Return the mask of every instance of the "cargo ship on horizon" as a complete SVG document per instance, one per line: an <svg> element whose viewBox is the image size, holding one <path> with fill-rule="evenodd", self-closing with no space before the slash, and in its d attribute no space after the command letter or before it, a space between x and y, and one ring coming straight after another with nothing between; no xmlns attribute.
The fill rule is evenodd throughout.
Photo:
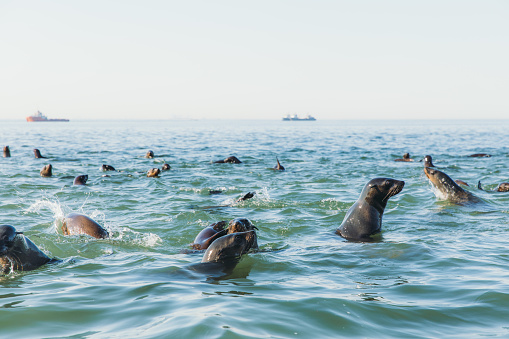
<svg viewBox="0 0 509 339"><path fill-rule="evenodd" d="M67 119L49 119L39 111L37 111L37 113L33 115L26 118L27 122L39 122L54 121L65 122L69 122L69 120Z"/></svg>

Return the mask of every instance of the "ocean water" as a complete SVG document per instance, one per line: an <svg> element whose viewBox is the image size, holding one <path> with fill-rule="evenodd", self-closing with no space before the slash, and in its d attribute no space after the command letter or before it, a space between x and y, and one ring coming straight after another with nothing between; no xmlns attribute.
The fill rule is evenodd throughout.
<svg viewBox="0 0 509 339"><path fill-rule="evenodd" d="M66 123L35 123L0 121L0 146L10 145L12 158L0 158L0 223L14 226L50 256L61 260L33 271L0 275L0 338L380 338L444 338L509 337L509 194L493 191L500 182L509 182L509 121L327 121L305 122L255 121L73 121ZM246 254L232 271L197 269L201 253L181 254L202 228L219 220L229 220L244 216L256 224L260 251ZM369 243L348 242L334 233L368 181L376 177L390 177L406 181L403 191L389 200L384 214L381 240ZM435 165L454 179L462 179L471 185L467 189L484 201L480 204L460 206L441 199L423 173L422 157L431 154ZM72 211L87 214L110 231L110 239L99 240L84 236L64 236L60 230L63 218ZM172 168L157 178L146 178L146 171L167 162ZM38 172L47 163L53 164L53 177L44 179ZM243 164L211 164L232 155L239 157ZM87 186L72 186L74 176L89 175ZM394 162L408 151L415 162ZM114 166L118 172L100 172L101 163ZM248 192L257 192L251 200L234 202ZM273 171L277 156L287 171ZM34 159L32 148L38 148L47 159ZM490 153L490 158L470 158L472 153ZM143 158L148 149L155 151L155 159ZM209 190L221 190L222 194L210 195ZM476 188L480 179L485 191Z"/></svg>

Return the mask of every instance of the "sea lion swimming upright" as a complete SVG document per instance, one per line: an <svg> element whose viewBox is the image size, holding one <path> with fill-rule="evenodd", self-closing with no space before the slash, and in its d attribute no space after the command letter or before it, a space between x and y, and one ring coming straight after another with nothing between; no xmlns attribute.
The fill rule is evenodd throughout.
<svg viewBox="0 0 509 339"><path fill-rule="evenodd" d="M52 175L52 166L53 165L49 164L43 167L40 172L40 175L44 177L51 177Z"/></svg>
<svg viewBox="0 0 509 339"><path fill-rule="evenodd" d="M432 162L432 157L430 155L426 155L424 158L424 167L435 167Z"/></svg>
<svg viewBox="0 0 509 339"><path fill-rule="evenodd" d="M166 171L171 169L171 166L167 163L163 164L163 165L161 169L163 170L161 171Z"/></svg>
<svg viewBox="0 0 509 339"><path fill-rule="evenodd" d="M394 160L394 161L403 162L411 162L415 160L411 159L409 153L404 153L403 158L399 158Z"/></svg>
<svg viewBox="0 0 509 339"><path fill-rule="evenodd" d="M242 163L238 158L234 156L231 156L223 160L219 160L214 162L215 163L231 163L238 164Z"/></svg>
<svg viewBox="0 0 509 339"><path fill-rule="evenodd" d="M3 151L3 157L8 158L6 157L11 157L9 146L4 146Z"/></svg>
<svg viewBox="0 0 509 339"><path fill-rule="evenodd" d="M40 149L33 149L34 154L35 158L47 158L43 156L42 156L39 150Z"/></svg>
<svg viewBox="0 0 509 339"><path fill-rule="evenodd" d="M285 171L285 169L280 163L277 157L276 159L277 163L275 167L271 169L281 171Z"/></svg>
<svg viewBox="0 0 509 339"><path fill-rule="evenodd" d="M102 164L101 169L101 171L115 171L115 168L112 166L106 164Z"/></svg>
<svg viewBox="0 0 509 339"><path fill-rule="evenodd" d="M150 169L147 173L147 177L158 177L158 176L160 173L161 172L160 169L156 168L154 168Z"/></svg>
<svg viewBox="0 0 509 339"><path fill-rule="evenodd" d="M154 158L154 152L151 150L150 150L146 153L145 158Z"/></svg>
<svg viewBox="0 0 509 339"><path fill-rule="evenodd" d="M482 201L471 193L463 189L453 180L445 173L435 169L428 167L424 167L424 172L433 186L437 188L440 193L448 200L454 203L459 204L479 202Z"/></svg>
<svg viewBox="0 0 509 339"><path fill-rule="evenodd" d="M204 254L202 259L202 263L230 263L228 262L236 263L242 255L248 252L256 241L256 234L254 230L251 231L232 233L218 238L212 242Z"/></svg>
<svg viewBox="0 0 509 339"><path fill-rule="evenodd" d="M53 260L45 254L30 240L20 232L16 232L16 230L13 226L7 225L0 225L0 271L5 274L11 272L11 270L26 271L33 270Z"/></svg>
<svg viewBox="0 0 509 339"><path fill-rule="evenodd" d="M74 178L73 185L86 185L86 183L88 179L88 175L80 175Z"/></svg>
<svg viewBox="0 0 509 339"><path fill-rule="evenodd" d="M376 178L369 181L363 189L357 201L351 206L346 214L342 223L336 231L337 234L349 240L358 241L372 241L371 235L381 232L382 222L382 218L387 202L389 198L401 192L406 182L388 178Z"/></svg>
<svg viewBox="0 0 509 339"><path fill-rule="evenodd" d="M86 234L98 239L104 239L109 237L108 231L106 230L91 218L85 215L77 213L69 213L64 220L61 228L64 235L73 235Z"/></svg>

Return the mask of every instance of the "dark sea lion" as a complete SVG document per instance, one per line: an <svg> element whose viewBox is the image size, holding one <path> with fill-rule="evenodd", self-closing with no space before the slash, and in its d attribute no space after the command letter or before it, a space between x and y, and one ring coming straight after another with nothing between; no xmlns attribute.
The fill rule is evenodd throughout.
<svg viewBox="0 0 509 339"><path fill-rule="evenodd" d="M220 190L209 190L209 194L211 195L220 194L223 192Z"/></svg>
<svg viewBox="0 0 509 339"><path fill-rule="evenodd" d="M242 163L239 159L234 156L231 156L223 160L216 161L213 163L231 163L238 164Z"/></svg>
<svg viewBox="0 0 509 339"><path fill-rule="evenodd" d="M80 175L76 177L75 178L73 184L76 185L86 185L86 183L88 179L88 175Z"/></svg>
<svg viewBox="0 0 509 339"><path fill-rule="evenodd" d="M156 168L154 168L150 169L147 173L147 177L159 177L157 176L161 173L160 169Z"/></svg>
<svg viewBox="0 0 509 339"><path fill-rule="evenodd" d="M189 245L196 250L203 250L207 249L212 242L219 237L223 236L227 234L227 230L224 229L226 225L226 221L219 221L208 226L203 229L195 238L192 244Z"/></svg>
<svg viewBox="0 0 509 339"><path fill-rule="evenodd" d="M381 232L382 222L382 218L387 202L389 198L401 192L406 182L388 178L376 178L369 181L363 189L357 201L351 206L346 214L342 223L336 231L337 234L349 240L358 241L372 241L371 235Z"/></svg>
<svg viewBox="0 0 509 339"><path fill-rule="evenodd" d="M475 154L469 155L469 157L491 157L491 155L489 154L481 153L477 153Z"/></svg>
<svg viewBox="0 0 509 339"><path fill-rule="evenodd" d="M39 150L40 149L33 149L33 151L36 159L37 158L47 158L43 156L42 156Z"/></svg>
<svg viewBox="0 0 509 339"><path fill-rule="evenodd" d="M64 220L62 226L62 231L64 235L73 235L86 234L98 239L104 239L109 237L109 233L105 229L92 219L85 215L77 213L70 213Z"/></svg>
<svg viewBox="0 0 509 339"><path fill-rule="evenodd" d="M435 167L432 162L432 157L430 155L426 155L424 158L424 167Z"/></svg>
<svg viewBox="0 0 509 339"><path fill-rule="evenodd" d="M4 146L3 151L3 157L8 158L6 157L11 157L10 150L9 146Z"/></svg>
<svg viewBox="0 0 509 339"><path fill-rule="evenodd" d="M409 153L404 153L403 158L393 160L395 161L410 162L414 161L415 160L411 159Z"/></svg>
<svg viewBox="0 0 509 339"><path fill-rule="evenodd" d="M2 273L6 274L11 272L11 270L24 271L34 270L47 263L54 261L45 254L30 240L20 232L16 232L15 227L8 225L0 225L0 269Z"/></svg>
<svg viewBox="0 0 509 339"><path fill-rule="evenodd" d="M53 165L49 164L43 167L40 172L40 175L44 177L51 177L52 175L52 166Z"/></svg>
<svg viewBox="0 0 509 339"><path fill-rule="evenodd" d="M246 218L235 218L229 222L227 230L227 234L238 233L246 232L248 231L257 230L256 226L254 226L250 220ZM257 239L256 232L254 235L254 240L251 246L251 248L256 249L258 249Z"/></svg>
<svg viewBox="0 0 509 339"><path fill-rule="evenodd" d="M145 158L154 158L154 152L151 150L150 150L146 153Z"/></svg>
<svg viewBox="0 0 509 339"><path fill-rule="evenodd" d="M458 179L457 180L453 180L459 185L469 186L468 183L465 182L465 181Z"/></svg>
<svg viewBox="0 0 509 339"><path fill-rule="evenodd" d="M162 170L165 171L170 170L171 168L171 166L169 164L165 163L164 165L163 163Z"/></svg>
<svg viewBox="0 0 509 339"><path fill-rule="evenodd" d="M504 183L500 183L496 189L496 191L501 192L508 192L509 190L509 183L505 182Z"/></svg>
<svg viewBox="0 0 509 339"><path fill-rule="evenodd" d="M275 167L271 169L275 170L284 171L285 171L285 169L280 163L277 157L276 159L277 163Z"/></svg>
<svg viewBox="0 0 509 339"><path fill-rule="evenodd" d="M106 164L102 164L101 169L101 171L115 171L115 168L112 166Z"/></svg>
<svg viewBox="0 0 509 339"><path fill-rule="evenodd" d="M438 170L428 167L424 167L424 172L430 181L446 199L454 203L461 204L474 202L478 202L481 200L475 196L471 193L463 189L446 174Z"/></svg>
<svg viewBox="0 0 509 339"><path fill-rule="evenodd" d="M249 251L253 245L256 239L256 234L254 230L250 231L233 233L218 238L212 242L204 254L202 259L202 263L218 262L223 263L231 261L235 262L239 260L241 256Z"/></svg>

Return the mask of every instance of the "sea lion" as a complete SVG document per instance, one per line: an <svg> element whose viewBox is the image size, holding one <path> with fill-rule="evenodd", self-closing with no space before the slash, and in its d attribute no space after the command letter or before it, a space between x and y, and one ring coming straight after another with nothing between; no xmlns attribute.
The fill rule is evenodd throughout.
<svg viewBox="0 0 509 339"><path fill-rule="evenodd" d="M459 185L469 186L468 183L467 183L464 181L459 179L455 179L457 180L453 180Z"/></svg>
<svg viewBox="0 0 509 339"><path fill-rule="evenodd" d="M162 170L162 171L166 171L171 169L171 166L169 164L165 163L164 165L163 163Z"/></svg>
<svg viewBox="0 0 509 339"><path fill-rule="evenodd" d="M86 234L98 239L104 239L109 237L109 233L105 229L92 219L85 215L77 213L72 213L67 215L63 222L61 229L64 235L73 235Z"/></svg>
<svg viewBox="0 0 509 339"><path fill-rule="evenodd" d="M276 159L277 163L275 167L271 169L275 170L284 171L285 171L285 169L280 163L277 157Z"/></svg>
<svg viewBox="0 0 509 339"><path fill-rule="evenodd" d="M472 154L468 156L470 157L491 157L491 155L490 154L480 153L475 153L477 154Z"/></svg>
<svg viewBox="0 0 509 339"><path fill-rule="evenodd" d="M439 191L446 199L454 203L461 204L473 202L478 202L481 200L471 193L463 189L446 174L438 170L428 167L424 167L424 172L430 181Z"/></svg>
<svg viewBox="0 0 509 339"><path fill-rule="evenodd" d="M382 218L387 202L389 198L401 192L406 182L388 178L376 178L369 181L363 189L357 201L351 206L346 214L342 223L336 231L337 234L349 240L358 241L371 241L374 234L381 232L382 222Z"/></svg>
<svg viewBox="0 0 509 339"><path fill-rule="evenodd" d="M409 153L404 153L403 158L399 158L394 160L394 161L411 162L415 160L411 159Z"/></svg>
<svg viewBox="0 0 509 339"><path fill-rule="evenodd" d="M3 151L3 157L8 158L6 157L11 157L10 150L9 146L4 146Z"/></svg>
<svg viewBox="0 0 509 339"><path fill-rule="evenodd" d="M240 233L254 230L258 230L258 228L252 224L252 223L249 219L245 218L235 218L229 222L227 230L227 234L238 233ZM253 242L251 246L251 248L256 249L258 249L257 238L256 234L255 232Z"/></svg>
<svg viewBox="0 0 509 339"><path fill-rule="evenodd" d="M501 192L508 192L509 190L509 183L505 182L504 183L500 183L496 189L496 191Z"/></svg>
<svg viewBox="0 0 509 339"><path fill-rule="evenodd" d="M73 182L74 185L86 185L86 183L88 179L88 175L80 175L76 177L75 178Z"/></svg>
<svg viewBox="0 0 509 339"><path fill-rule="evenodd" d="M147 177L158 177L158 176L160 173L161 172L160 169L156 168L154 168L150 169L147 173Z"/></svg>
<svg viewBox="0 0 509 339"><path fill-rule="evenodd" d="M40 149L33 149L33 151L36 159L37 158L47 158L43 156L42 156L39 150Z"/></svg>
<svg viewBox="0 0 509 339"><path fill-rule="evenodd" d="M51 177L52 175L52 166L53 165L49 164L43 167L40 172L40 175L44 177Z"/></svg>
<svg viewBox="0 0 509 339"><path fill-rule="evenodd" d="M0 225L0 271L5 274L9 273L12 270L25 271L34 270L47 263L48 263L54 260L50 258L45 254L29 239L22 234L22 232L16 232L16 230L13 226L7 225Z"/></svg>
<svg viewBox="0 0 509 339"><path fill-rule="evenodd" d="M214 162L215 163L231 163L238 164L242 163L239 159L234 156L231 156L223 160L219 160Z"/></svg>
<svg viewBox="0 0 509 339"><path fill-rule="evenodd" d="M424 158L424 167L435 167L432 162L432 157L430 155L426 155Z"/></svg>
<svg viewBox="0 0 509 339"><path fill-rule="evenodd" d="M205 252L202 259L202 263L211 263L209 262L222 263L235 262L239 260L241 256L249 251L256 239L256 234L254 230L250 231L233 233L218 238L213 241Z"/></svg>
<svg viewBox="0 0 509 339"><path fill-rule="evenodd" d="M209 190L209 194L211 195L220 194L224 191L220 190Z"/></svg>
<svg viewBox="0 0 509 339"><path fill-rule="evenodd" d="M115 168L112 166L106 164L102 164L101 169L101 171L115 171Z"/></svg>
<svg viewBox="0 0 509 339"><path fill-rule="evenodd" d="M154 152L151 150L150 150L146 153L145 158L154 158Z"/></svg>
<svg viewBox="0 0 509 339"><path fill-rule="evenodd" d="M189 245L196 250L203 250L207 249L212 242L219 237L223 236L227 234L227 230L224 229L226 225L226 221L219 221L208 226L201 230L199 234L195 238L192 244Z"/></svg>

